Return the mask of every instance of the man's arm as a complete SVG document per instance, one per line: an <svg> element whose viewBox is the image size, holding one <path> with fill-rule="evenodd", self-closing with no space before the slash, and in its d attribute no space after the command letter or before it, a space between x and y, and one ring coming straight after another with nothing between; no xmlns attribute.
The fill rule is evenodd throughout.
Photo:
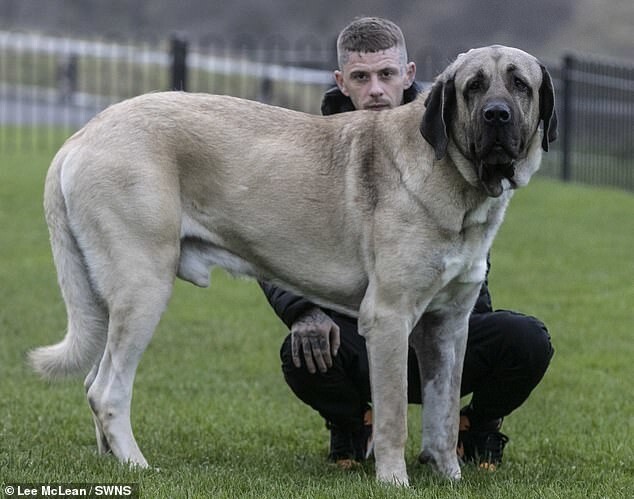
<svg viewBox="0 0 634 499"><path fill-rule="evenodd" d="M275 312L291 331L291 341L293 362L296 367L301 367L300 351L302 349L307 370L311 373L315 373L317 368L322 372L326 372L332 365L332 359L337 353L340 343L339 328L329 316L319 307L303 297L264 282L258 282Z"/></svg>

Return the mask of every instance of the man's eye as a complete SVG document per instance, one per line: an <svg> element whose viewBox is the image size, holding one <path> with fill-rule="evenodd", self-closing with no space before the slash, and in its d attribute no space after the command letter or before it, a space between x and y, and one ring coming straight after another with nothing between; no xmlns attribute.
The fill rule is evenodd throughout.
<svg viewBox="0 0 634 499"><path fill-rule="evenodd" d="M357 81L366 81L368 78L366 74L362 73L356 73L352 75L352 78Z"/></svg>

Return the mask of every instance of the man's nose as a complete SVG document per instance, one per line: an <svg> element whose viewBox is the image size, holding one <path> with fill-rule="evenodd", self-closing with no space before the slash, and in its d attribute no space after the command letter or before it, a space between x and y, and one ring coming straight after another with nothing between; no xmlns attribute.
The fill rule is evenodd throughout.
<svg viewBox="0 0 634 499"><path fill-rule="evenodd" d="M384 93L382 86L379 79L377 75L371 75L371 82L370 95L373 97L379 97L383 95Z"/></svg>

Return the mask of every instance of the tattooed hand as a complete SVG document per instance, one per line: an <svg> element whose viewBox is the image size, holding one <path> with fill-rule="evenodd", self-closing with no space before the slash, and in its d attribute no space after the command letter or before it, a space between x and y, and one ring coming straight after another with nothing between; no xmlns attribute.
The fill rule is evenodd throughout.
<svg viewBox="0 0 634 499"><path fill-rule="evenodd" d="M311 373L316 373L315 363L320 372L326 372L332 365L332 359L337 353L340 343L339 328L330 317L316 307L307 311L296 320L291 329L291 341L293 362L296 367L301 367L300 350L302 349L307 370Z"/></svg>

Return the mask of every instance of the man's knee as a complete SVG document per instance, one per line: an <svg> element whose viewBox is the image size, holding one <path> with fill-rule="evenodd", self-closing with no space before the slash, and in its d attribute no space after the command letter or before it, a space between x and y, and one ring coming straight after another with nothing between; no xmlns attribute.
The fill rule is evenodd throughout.
<svg viewBox="0 0 634 499"><path fill-rule="evenodd" d="M289 333L282 344L280 350L280 356L282 371L286 382L293 392L301 399L306 401L308 392L310 392L311 383L310 374L306 368L302 359L299 368L293 362L291 336Z"/></svg>
<svg viewBox="0 0 634 499"><path fill-rule="evenodd" d="M538 318L508 311L500 311L501 316L500 325L507 344L513 351L513 356L519 364L538 380L543 376L554 353L550 335L546 326Z"/></svg>
<svg viewBox="0 0 634 499"><path fill-rule="evenodd" d="M349 357L354 357L354 353L347 351L345 346L341 348L337 356L333 360L333 365L325 372L310 373L306 367L302 355L300 355L301 366L297 367L293 362L292 355L291 337L289 334L281 346L280 355L284 379L294 394L302 401L320 413L322 417L331 423L341 428L359 428L363 421L363 415L369 400L369 389L364 390L365 384L357 382L349 371L357 371L355 366L359 362L353 362L351 366ZM343 361L345 357L349 362Z"/></svg>
<svg viewBox="0 0 634 499"><path fill-rule="evenodd" d="M280 348L280 358L282 365L282 370L285 372L294 366L292 358L292 351L291 336L289 333L284 340Z"/></svg>

